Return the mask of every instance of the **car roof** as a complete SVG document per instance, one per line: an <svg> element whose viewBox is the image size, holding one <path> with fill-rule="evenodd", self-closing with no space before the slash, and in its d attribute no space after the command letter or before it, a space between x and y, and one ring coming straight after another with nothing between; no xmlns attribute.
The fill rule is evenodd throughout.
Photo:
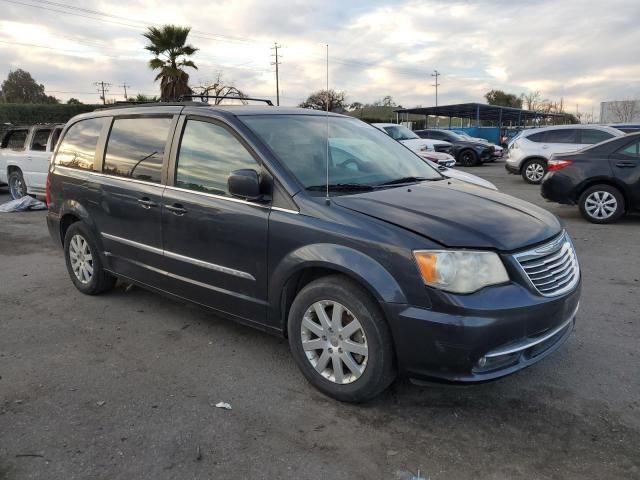
<svg viewBox="0 0 640 480"><path fill-rule="evenodd" d="M577 129L581 130L586 129L594 129L608 132L620 135L623 135L624 133L617 129L612 127L600 125L590 124L570 124L566 125L559 125L536 128L521 131L522 136L526 137L539 132L543 132L548 131L562 129Z"/></svg>

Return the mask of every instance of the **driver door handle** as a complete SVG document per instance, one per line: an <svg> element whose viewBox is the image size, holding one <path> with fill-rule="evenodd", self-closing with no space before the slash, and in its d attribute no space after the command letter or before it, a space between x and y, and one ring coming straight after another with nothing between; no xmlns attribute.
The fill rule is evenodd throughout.
<svg viewBox="0 0 640 480"><path fill-rule="evenodd" d="M164 205L164 208L176 215L179 216L186 215L187 211L182 205L178 203L174 203L173 205Z"/></svg>
<svg viewBox="0 0 640 480"><path fill-rule="evenodd" d="M138 204L140 204L143 208L148 209L152 207L156 207L158 204L150 199L149 197L141 197L143 198L138 199Z"/></svg>

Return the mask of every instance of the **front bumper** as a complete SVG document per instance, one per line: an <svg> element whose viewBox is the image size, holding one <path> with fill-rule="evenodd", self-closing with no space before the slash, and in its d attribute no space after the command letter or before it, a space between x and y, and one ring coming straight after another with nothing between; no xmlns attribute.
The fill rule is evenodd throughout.
<svg viewBox="0 0 640 480"><path fill-rule="evenodd" d="M458 382L476 382L494 379L510 374L536 363L560 347L569 338L576 320L580 294L580 282L572 292L559 297L543 297L516 283L487 288L470 295L452 295L439 292L430 310L407 305L385 304L384 308L389 318L397 354L398 366L402 375L417 379L430 379L434 378Z"/></svg>

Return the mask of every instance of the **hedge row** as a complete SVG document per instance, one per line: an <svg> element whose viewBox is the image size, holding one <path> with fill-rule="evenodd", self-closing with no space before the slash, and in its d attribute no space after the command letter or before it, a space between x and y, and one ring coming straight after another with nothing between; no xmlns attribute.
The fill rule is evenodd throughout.
<svg viewBox="0 0 640 480"><path fill-rule="evenodd" d="M57 104L0 104L0 124L26 125L40 123L64 123L74 116L83 113L89 112L104 106L102 105L95 105L81 104L77 105Z"/></svg>

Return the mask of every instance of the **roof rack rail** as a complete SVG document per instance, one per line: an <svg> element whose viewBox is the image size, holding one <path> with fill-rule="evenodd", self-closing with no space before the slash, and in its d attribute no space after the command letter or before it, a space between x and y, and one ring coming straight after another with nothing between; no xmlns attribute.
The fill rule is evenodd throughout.
<svg viewBox="0 0 640 480"><path fill-rule="evenodd" d="M194 97L202 100L203 104L205 99L229 99L245 101L254 101L263 102L270 106L273 106L272 100L251 97L237 96L228 96L210 95L192 94L184 95L179 97L178 101L180 102L188 100L193 101Z"/></svg>

